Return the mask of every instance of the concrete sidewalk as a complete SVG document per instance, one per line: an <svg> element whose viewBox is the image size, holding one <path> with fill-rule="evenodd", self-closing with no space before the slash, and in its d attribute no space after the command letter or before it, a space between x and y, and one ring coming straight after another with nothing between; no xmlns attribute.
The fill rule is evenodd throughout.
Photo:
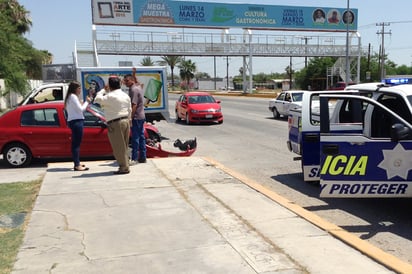
<svg viewBox="0 0 412 274"><path fill-rule="evenodd" d="M339 240L288 209L247 185L242 180L206 159L194 157L173 158L151 159L145 164L140 164L131 167L131 173L126 175L111 175L117 168L114 161L86 162L91 170L84 172L75 172L70 169L72 163L57 163L49 165L12 273L220 273L393 273L392 271Z"/></svg>

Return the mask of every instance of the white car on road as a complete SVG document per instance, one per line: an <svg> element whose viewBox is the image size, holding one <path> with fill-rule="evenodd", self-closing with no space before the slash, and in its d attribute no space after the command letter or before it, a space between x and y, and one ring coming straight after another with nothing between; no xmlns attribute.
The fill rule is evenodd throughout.
<svg viewBox="0 0 412 274"><path fill-rule="evenodd" d="M300 107L301 107L302 101L303 93L308 91L300 90L294 90L290 91L283 91L278 95L276 99L270 99L269 102L269 111L273 112L273 117L277 120L280 116L287 117L291 108Z"/></svg>

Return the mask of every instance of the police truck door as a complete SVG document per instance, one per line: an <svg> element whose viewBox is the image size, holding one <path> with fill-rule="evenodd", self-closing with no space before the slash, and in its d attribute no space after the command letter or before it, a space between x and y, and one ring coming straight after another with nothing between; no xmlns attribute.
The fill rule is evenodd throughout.
<svg viewBox="0 0 412 274"><path fill-rule="evenodd" d="M412 144L411 135L412 125L387 107L369 98L351 95L329 95L321 98L321 123L320 152L321 158L320 173L321 197L412 197ZM351 115L346 122L341 122L333 124L334 131L330 131L331 125L327 108L328 100L344 99L351 103ZM363 132L359 133L345 131L345 127L349 124L357 124L362 126Z"/></svg>

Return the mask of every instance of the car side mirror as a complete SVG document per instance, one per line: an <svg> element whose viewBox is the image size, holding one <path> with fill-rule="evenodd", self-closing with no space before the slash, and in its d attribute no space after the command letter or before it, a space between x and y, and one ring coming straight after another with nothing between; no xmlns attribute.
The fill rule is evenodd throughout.
<svg viewBox="0 0 412 274"><path fill-rule="evenodd" d="M400 140L408 139L408 138L411 134L411 130L407 127L400 123L395 123L397 124L393 124L391 128L391 140L396 142Z"/></svg>
<svg viewBox="0 0 412 274"><path fill-rule="evenodd" d="M222 102L220 100L216 100L216 103L220 104Z"/></svg>

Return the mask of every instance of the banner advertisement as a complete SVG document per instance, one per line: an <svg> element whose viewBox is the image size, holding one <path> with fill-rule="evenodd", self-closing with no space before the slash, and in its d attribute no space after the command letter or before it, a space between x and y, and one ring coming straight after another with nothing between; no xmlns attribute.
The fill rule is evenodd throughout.
<svg viewBox="0 0 412 274"><path fill-rule="evenodd" d="M249 4L221 3L160 0L130 0L124 1L102 0L92 0L93 25L114 25L137 26L166 27L212 28L240 28L274 30L296 30L319 31L346 31L347 27L352 31L357 31L358 13L357 9L346 10L346 8L318 7L284 6Z"/></svg>

